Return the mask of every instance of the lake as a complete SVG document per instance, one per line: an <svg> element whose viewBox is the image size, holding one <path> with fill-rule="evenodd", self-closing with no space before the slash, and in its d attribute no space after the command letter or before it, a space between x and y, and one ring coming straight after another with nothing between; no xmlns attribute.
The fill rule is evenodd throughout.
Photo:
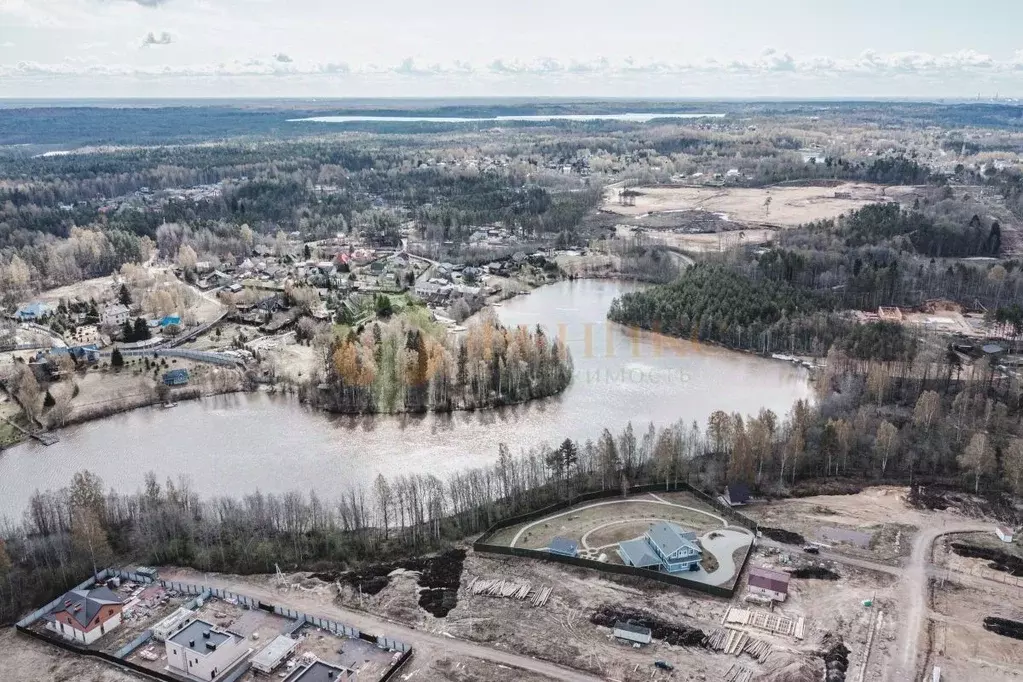
<svg viewBox="0 0 1023 682"><path fill-rule="evenodd" d="M606 279L555 283L506 302L497 309L505 325L542 325L552 334L561 334L571 348L575 367L573 382L561 395L515 407L449 414L345 417L309 410L293 399L259 393L229 395L182 403L174 409L146 408L60 430L61 442L47 448L31 441L0 453L0 514L18 518L33 490L64 487L75 472L86 468L100 475L107 486L127 493L140 488L145 472L153 470L161 481L184 474L201 496L240 495L258 489L267 492L312 491L329 500L352 485L369 484L379 472L392 477L401 473L428 472L439 475L495 461L498 443L506 442L514 452L545 442L555 445L566 437L595 440L605 426L615 432L631 421L639 432L650 422L663 426L681 418L703 424L715 409L748 414L766 406L783 416L797 399L811 396L807 371L789 364L636 331L605 321L606 311L615 297L640 286Z"/></svg>

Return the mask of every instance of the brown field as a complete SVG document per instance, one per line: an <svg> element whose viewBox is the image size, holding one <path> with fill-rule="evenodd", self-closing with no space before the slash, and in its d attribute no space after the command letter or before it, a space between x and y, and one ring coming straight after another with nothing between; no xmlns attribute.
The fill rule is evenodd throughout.
<svg viewBox="0 0 1023 682"><path fill-rule="evenodd" d="M624 216L635 217L647 214L662 214L669 211L702 210L723 215L722 219L735 222L781 227L791 227L810 222L833 217L856 210L870 203L907 199L914 193L914 187L887 187L864 183L848 183L835 187L800 187L734 188L697 186L687 187L635 187L640 194L636 197L634 206L619 206L616 190L605 196L604 209ZM769 210L765 209L765 199L771 198Z"/></svg>
<svg viewBox="0 0 1023 682"><path fill-rule="evenodd" d="M755 503L744 508L743 512L763 525L801 533L808 541L823 542L831 552L892 564L909 554L917 527L926 522L926 513L907 507L904 502L905 488L876 487L868 489L856 495L839 495L789 499ZM861 547L852 542L838 542L821 539L821 529L831 529L871 535L869 547ZM831 532L833 536L842 534Z"/></svg>

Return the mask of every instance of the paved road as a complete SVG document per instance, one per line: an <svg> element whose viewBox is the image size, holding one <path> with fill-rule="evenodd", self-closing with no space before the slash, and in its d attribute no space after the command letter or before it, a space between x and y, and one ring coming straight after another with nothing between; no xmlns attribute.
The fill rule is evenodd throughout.
<svg viewBox="0 0 1023 682"><path fill-rule="evenodd" d="M438 634L421 631L363 612L347 610L332 603L324 603L317 606L314 613L309 609L310 614L338 620L367 633L386 636L412 645L414 649L434 651L438 656L456 654L480 659L525 670L557 680L572 682L598 682L603 679L580 671L512 652ZM254 597L266 602L289 605L288 594L249 583L209 574L198 575L191 571L178 573L171 569L161 569L161 578L168 580L196 583L200 582L207 586L228 589L237 593ZM305 611L305 607L292 603L291 607Z"/></svg>

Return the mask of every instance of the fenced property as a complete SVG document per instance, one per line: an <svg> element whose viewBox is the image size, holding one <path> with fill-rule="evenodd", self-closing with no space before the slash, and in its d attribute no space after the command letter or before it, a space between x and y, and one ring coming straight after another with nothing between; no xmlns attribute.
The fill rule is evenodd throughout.
<svg viewBox="0 0 1023 682"><path fill-rule="evenodd" d="M754 541L748 545L741 561L737 561L733 578L729 586L707 584L687 577L683 574L674 574L577 556L570 556L549 552L545 550L511 546L514 542L495 543L493 538L503 531L507 535L509 529L545 519L584 503L623 498L618 490L586 492L545 508L503 520L489 528L473 545L476 552L499 554L572 565L608 573L644 578L675 586L696 590L713 596L729 598L733 595L753 550ZM633 487L629 491L629 500L635 500L633 496L646 493L666 493L683 492L692 496L703 505L712 509L714 514L748 530L755 536L758 530L757 523L716 499L684 483L672 485L657 484Z"/></svg>
<svg viewBox="0 0 1023 682"><path fill-rule="evenodd" d="M227 590L189 583L156 579L146 574L115 569L106 569L73 588L85 590L112 578L149 585L157 584L170 591L194 597L182 605L191 610L211 599L216 599L239 606L247 610L260 610L293 621L293 625L286 628L285 634L294 634L306 625L319 628L335 636L365 643L383 651L394 651L394 658L379 680L390 680L412 655L412 647L403 642L388 637L369 634L343 623L297 611L285 606L269 604L252 597ZM181 682L179 678L129 659L132 653L153 639L153 630L148 628L121 647L113 654L66 640L46 630L32 627L62 602L63 597L59 597L24 617L15 625L18 632L80 655L94 657L116 666L165 682ZM228 682L239 679L250 669L248 660L220 681Z"/></svg>

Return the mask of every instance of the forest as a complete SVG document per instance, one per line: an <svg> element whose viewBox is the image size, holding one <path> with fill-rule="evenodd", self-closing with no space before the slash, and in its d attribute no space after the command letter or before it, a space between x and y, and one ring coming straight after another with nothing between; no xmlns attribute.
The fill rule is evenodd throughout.
<svg viewBox="0 0 1023 682"><path fill-rule="evenodd" d="M444 411L493 407L518 403L559 393L567 387L572 377L572 359L566 346L557 338L548 338L543 329L509 328L501 326L488 308L468 328L464 335L450 336L445 330L408 315L367 325L360 335L353 330L334 339L327 350L324 376L311 379L303 388L302 397L326 410L351 414Z"/></svg>

